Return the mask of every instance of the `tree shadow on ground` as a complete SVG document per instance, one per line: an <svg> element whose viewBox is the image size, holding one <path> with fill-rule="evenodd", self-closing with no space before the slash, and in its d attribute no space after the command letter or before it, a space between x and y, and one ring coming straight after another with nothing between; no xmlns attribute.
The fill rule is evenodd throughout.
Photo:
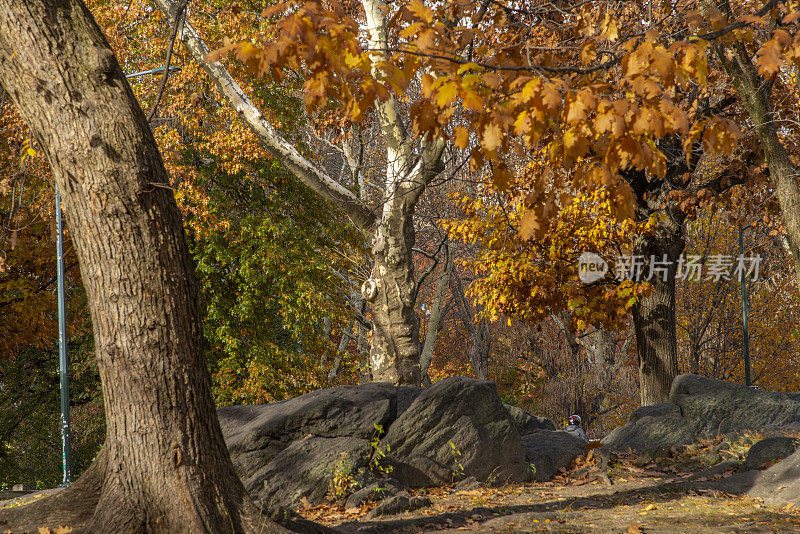
<svg viewBox="0 0 800 534"><path fill-rule="evenodd" d="M691 494L711 491L732 495L744 495L752 485L758 473L757 471L748 471L734 474L719 480L691 480L662 482L654 485L607 493L602 493L548 501L534 504L502 505L492 507L480 506L466 510L410 518L348 522L334 527L341 533L353 534L432 530L457 529L461 527L480 528L480 524L490 520L522 514L541 514L541 521L548 519L555 523L559 513L583 510L610 510L624 503L628 505L651 503L663 504ZM474 520L477 515L481 520Z"/></svg>

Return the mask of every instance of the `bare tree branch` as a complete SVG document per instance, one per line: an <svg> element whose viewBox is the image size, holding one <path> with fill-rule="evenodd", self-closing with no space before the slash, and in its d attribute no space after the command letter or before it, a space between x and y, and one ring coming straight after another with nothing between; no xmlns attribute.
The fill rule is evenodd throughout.
<svg viewBox="0 0 800 534"><path fill-rule="evenodd" d="M350 219L362 231L370 230L374 225L376 218L375 214L363 204L355 194L337 182L324 171L302 156L297 149L284 139L256 107L223 65L217 61L207 62L205 57L210 51L194 28L186 20L180 40L198 64L203 68L213 81L219 91L270 152L291 172L302 182L317 194L330 202ZM177 17L178 7L172 0L151 0L154 5L165 14L170 23L174 24Z"/></svg>

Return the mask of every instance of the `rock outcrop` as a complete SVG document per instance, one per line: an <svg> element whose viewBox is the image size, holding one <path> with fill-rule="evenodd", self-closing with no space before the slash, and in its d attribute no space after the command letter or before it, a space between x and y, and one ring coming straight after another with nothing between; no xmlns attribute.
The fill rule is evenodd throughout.
<svg viewBox="0 0 800 534"><path fill-rule="evenodd" d="M800 442L797 438L785 436L778 436L763 439L755 443L749 450L746 455L742 470L762 469L768 463L772 464L790 456L799 448Z"/></svg>
<svg viewBox="0 0 800 534"><path fill-rule="evenodd" d="M392 468L392 478L410 487L416 487L448 484L472 475L481 481L492 480L502 483L508 481L521 482L530 479L525 450L518 433L498 395L495 385L490 382L453 377L437 382L422 392L411 405L389 428L379 447L387 453L382 463Z"/></svg>
<svg viewBox="0 0 800 534"><path fill-rule="evenodd" d="M603 439L604 448L615 451L631 450L650 456L666 456L672 447L686 445L722 434L733 434L748 431L767 431L800 429L800 395L767 392L762 390L754 390L741 385L709 379L695 375L687 374L676 377L673 383L668 403L642 407L633 412L627 424L614 430Z"/></svg>
<svg viewBox="0 0 800 534"><path fill-rule="evenodd" d="M540 429L521 437L526 450L527 459L533 471L533 476L536 481L546 481L551 479L558 473L561 468L567 469L574 460L586 452L585 448L586 442L564 431L557 431Z"/></svg>
<svg viewBox="0 0 800 534"><path fill-rule="evenodd" d="M403 488L448 484L468 477L478 484L547 480L584 450L569 435L555 431L551 421L530 414L516 407L502 404L494 383L466 378L448 378L427 388L399 387L379 383L360 386L341 386L313 392L294 399L260 406L235 406L218 409L218 415L234 465L251 495L273 514L296 508L303 497L313 504L322 502L334 477L349 488L350 496L345 495L342 502L352 507L368 501L395 497ZM407 504L401 498L381 509L381 513L390 513L396 503ZM413 507L421 504L408 500Z"/></svg>

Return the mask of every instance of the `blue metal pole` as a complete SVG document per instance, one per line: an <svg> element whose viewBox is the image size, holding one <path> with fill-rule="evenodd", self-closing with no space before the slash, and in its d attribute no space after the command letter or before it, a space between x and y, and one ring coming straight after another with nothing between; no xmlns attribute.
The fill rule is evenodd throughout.
<svg viewBox="0 0 800 534"><path fill-rule="evenodd" d="M751 372L749 348L750 337L749 336L749 326L748 322L749 308L748 297L746 287L746 280L743 272L740 272L741 280L741 299L743 327L743 350L745 370L745 385L749 387L751 384ZM744 231L751 225L739 226L739 243L740 257L743 257L744 251L744 238L743 240Z"/></svg>
<svg viewBox="0 0 800 534"><path fill-rule="evenodd" d="M57 281L58 303L59 349L60 390L61 394L61 423L62 443L63 477L62 486L68 486L72 481L71 443L70 428L68 370L66 328L63 249L63 232L61 200L57 184L56 186L56 212L57 234Z"/></svg>

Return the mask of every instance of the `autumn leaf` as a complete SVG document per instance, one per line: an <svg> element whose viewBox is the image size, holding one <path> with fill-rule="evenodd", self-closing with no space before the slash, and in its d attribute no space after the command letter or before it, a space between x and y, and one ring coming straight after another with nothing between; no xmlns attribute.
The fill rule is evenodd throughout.
<svg viewBox="0 0 800 534"><path fill-rule="evenodd" d="M423 0L410 0L407 5L407 9L412 13L418 18L428 23L429 24L433 23L434 17L433 11L427 6L425 4Z"/></svg>
<svg viewBox="0 0 800 534"><path fill-rule="evenodd" d="M496 190L501 191L508 191L513 183L513 176L505 165L496 165L492 177L492 182Z"/></svg>
<svg viewBox="0 0 800 534"><path fill-rule="evenodd" d="M782 19L782 24L788 25L793 23L800 19L800 9L795 8Z"/></svg>
<svg viewBox="0 0 800 534"><path fill-rule="evenodd" d="M436 91L436 97L435 101L437 106L441 108L447 106L453 102L458 94L458 88L456 84L452 82L446 82L438 87Z"/></svg>
<svg viewBox="0 0 800 534"><path fill-rule="evenodd" d="M553 111L559 108L561 104L561 95L554 85L548 83L541 86L541 98L544 105L549 111Z"/></svg>
<svg viewBox="0 0 800 534"><path fill-rule="evenodd" d="M757 53L757 58L756 62L759 74L764 76L771 77L779 71L783 61L781 47L777 39L770 39L764 43Z"/></svg>
<svg viewBox="0 0 800 534"><path fill-rule="evenodd" d="M540 220L536 213L536 209L528 209L524 214L520 222L519 231L520 237L524 240L529 240L539 233L543 228Z"/></svg>
<svg viewBox="0 0 800 534"><path fill-rule="evenodd" d="M567 113L566 122L570 124L576 124L583 123L586 119L588 110L586 106L581 100L575 100L569 104Z"/></svg>
<svg viewBox="0 0 800 534"><path fill-rule="evenodd" d="M694 10L690 10L685 13L684 17L687 23L690 27L694 31L698 32L703 29L704 25L704 18L702 14L698 11Z"/></svg>
<svg viewBox="0 0 800 534"><path fill-rule="evenodd" d="M499 125L489 122L484 128L481 137L481 145L487 152L491 152L497 149L502 143L502 139L503 133Z"/></svg>
<svg viewBox="0 0 800 534"><path fill-rule="evenodd" d="M590 41L584 45L581 50L581 62L585 65L589 64L597 58L596 45L594 41Z"/></svg>
<svg viewBox="0 0 800 534"><path fill-rule="evenodd" d="M607 12L603 21L601 25L601 38L611 42L616 41L619 37L619 33L618 22L616 18L612 16L610 12Z"/></svg>
<svg viewBox="0 0 800 534"><path fill-rule="evenodd" d="M466 128L462 126L456 126L453 136L455 146L461 149L465 149L467 147L469 140L470 131Z"/></svg>
<svg viewBox="0 0 800 534"><path fill-rule="evenodd" d="M463 89L461 94L464 107L467 109L478 112L484 111L485 107L485 103L476 90L473 89L473 88Z"/></svg>

